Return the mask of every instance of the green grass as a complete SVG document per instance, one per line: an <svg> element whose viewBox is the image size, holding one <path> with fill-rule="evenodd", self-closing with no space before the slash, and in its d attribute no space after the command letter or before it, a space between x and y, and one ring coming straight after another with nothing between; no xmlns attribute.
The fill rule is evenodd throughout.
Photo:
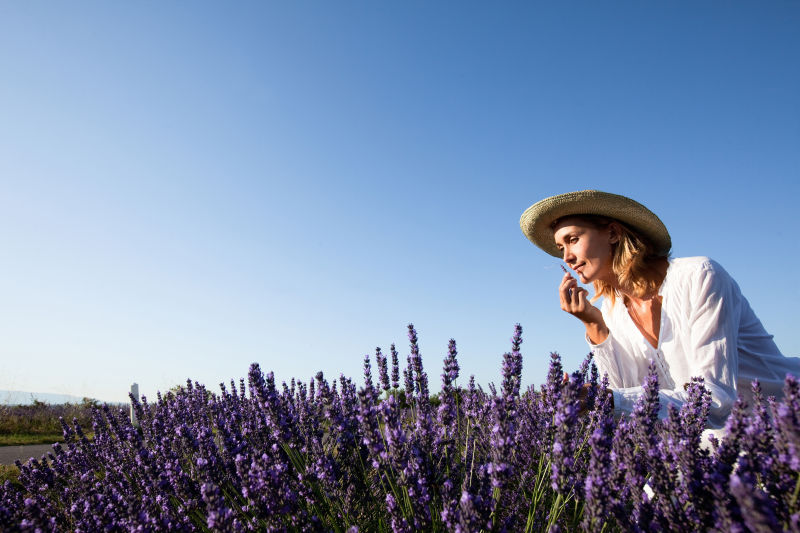
<svg viewBox="0 0 800 533"><path fill-rule="evenodd" d="M0 465L0 485L4 484L6 480L7 481L11 481L13 483L18 483L19 469L14 465Z"/></svg>
<svg viewBox="0 0 800 533"><path fill-rule="evenodd" d="M12 406L0 405L0 435L62 435L62 428L59 418L63 418L70 425L75 418L83 429L91 429L91 409L96 405L88 400L80 404L58 404L52 405L37 401L29 405L16 405Z"/></svg>
<svg viewBox="0 0 800 533"><path fill-rule="evenodd" d="M51 444L64 441L63 433L32 433L20 433L16 434L0 434L0 446L46 444ZM86 436L88 440L92 441L94 437L93 432L86 432Z"/></svg>
<svg viewBox="0 0 800 533"><path fill-rule="evenodd" d="M91 429L91 418L92 408L96 406L96 402L86 399L81 404L60 404L52 405L37 401L29 405L18 405L12 406L0 405L0 446L17 445L50 444L63 441L62 427L59 418L63 418L70 426L75 418L84 430Z"/></svg>
<svg viewBox="0 0 800 533"><path fill-rule="evenodd" d="M56 442L63 442L63 436L61 433L35 434L29 434L23 433L21 434L0 434L0 446L44 444L52 444Z"/></svg>

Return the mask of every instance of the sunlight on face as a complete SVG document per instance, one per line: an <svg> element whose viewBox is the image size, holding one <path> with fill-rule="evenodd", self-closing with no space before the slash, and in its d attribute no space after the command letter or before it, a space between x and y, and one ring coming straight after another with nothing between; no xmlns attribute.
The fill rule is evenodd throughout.
<svg viewBox="0 0 800 533"><path fill-rule="evenodd" d="M574 271L578 274L582 283L587 283L597 280L609 281L614 279L612 268L612 260L613 242L617 242L614 232L609 228L597 228L592 224L577 217L572 217L559 221L554 228L554 239L557 246L561 251L564 262Z"/></svg>

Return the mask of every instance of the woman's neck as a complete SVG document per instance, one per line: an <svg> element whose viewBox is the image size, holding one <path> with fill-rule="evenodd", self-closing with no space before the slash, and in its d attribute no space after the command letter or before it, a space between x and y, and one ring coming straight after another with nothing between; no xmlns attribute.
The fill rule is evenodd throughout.
<svg viewBox="0 0 800 533"><path fill-rule="evenodd" d="M656 288L648 291L643 294L638 290L633 287L622 285L616 276L607 281L618 294L621 295L626 303L631 302L641 304L651 301L659 295L660 288L666 276L669 265L668 259L651 266L657 277L660 280Z"/></svg>
<svg viewBox="0 0 800 533"><path fill-rule="evenodd" d="M638 307L643 306L649 303L651 304L659 300L660 300L658 293L649 294L642 296L636 296L630 293L627 293L620 291L622 295L623 301L627 307L628 306L633 305Z"/></svg>

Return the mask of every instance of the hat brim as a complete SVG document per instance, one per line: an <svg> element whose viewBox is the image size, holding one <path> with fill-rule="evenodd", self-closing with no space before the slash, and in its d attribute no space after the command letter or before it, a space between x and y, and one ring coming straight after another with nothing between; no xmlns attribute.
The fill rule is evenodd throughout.
<svg viewBox="0 0 800 533"><path fill-rule="evenodd" d="M531 242L549 254L561 258L562 254L555 244L551 224L561 218L573 215L597 215L612 218L624 223L636 230L651 242L657 254L667 256L671 248L671 238L663 222L652 212L641 204L625 196L594 190L585 190L562 194L544 199L534 204L523 213L520 219L520 226L523 232Z"/></svg>

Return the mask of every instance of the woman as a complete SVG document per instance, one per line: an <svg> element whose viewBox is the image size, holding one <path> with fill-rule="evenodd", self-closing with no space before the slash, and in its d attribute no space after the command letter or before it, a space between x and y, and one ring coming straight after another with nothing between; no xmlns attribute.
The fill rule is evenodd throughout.
<svg viewBox="0 0 800 533"><path fill-rule="evenodd" d="M679 408L687 397L685 386L695 376L703 377L712 397L708 424L711 429L723 427L738 394L751 401L751 382L758 378L765 395L781 397L784 378L788 372L800 377L800 359L784 357L748 304L736 283L720 265L707 257L669 258L671 239L662 221L644 206L624 196L589 190L564 194L544 199L525 210L520 221L521 229L531 241L546 252L562 259L577 275L582 283L593 283L596 295L591 300L572 275L566 272L559 288L562 309L582 321L599 370L608 375L616 413L631 413L637 397L641 396L650 360L655 362L660 386L661 416L665 418L669 403ZM601 297L603 301L600 310L591 303Z"/></svg>

